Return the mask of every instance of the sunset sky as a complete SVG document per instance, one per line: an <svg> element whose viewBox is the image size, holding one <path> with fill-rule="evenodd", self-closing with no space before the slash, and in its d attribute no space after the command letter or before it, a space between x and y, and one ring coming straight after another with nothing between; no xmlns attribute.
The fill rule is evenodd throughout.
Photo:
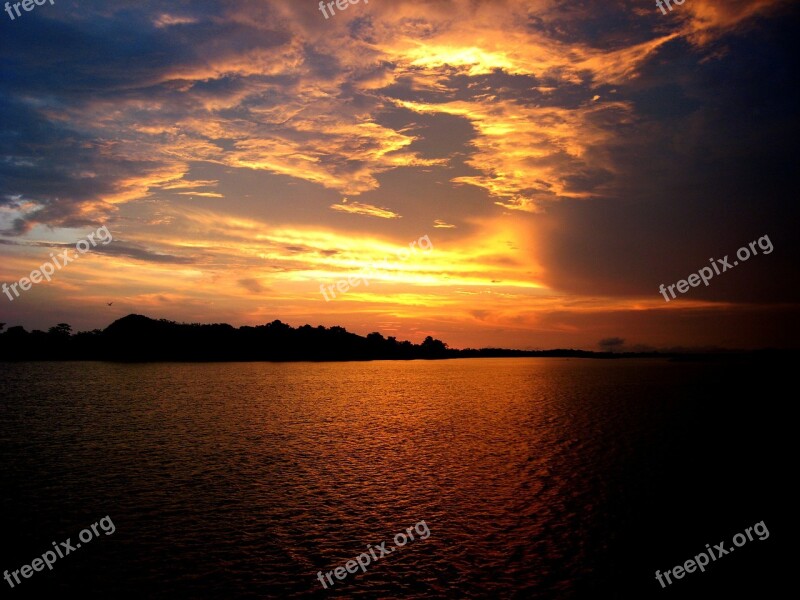
<svg viewBox="0 0 800 600"><path fill-rule="evenodd" d="M130 312L185 322L255 325L279 319L291 325L340 325L361 335L374 331L418 342L429 334L455 347L596 348L602 338L623 337L626 347L798 347L798 138L797 4L786 0L688 0L664 16L654 2L530 0L364 0L326 19L315 0L54 1L12 18L0 11L0 282L13 283L105 224L113 237L12 301L0 294L0 322L40 330L65 321L76 330L100 329ZM657 290L680 279L768 234L775 251L754 258L667 303ZM327 302L319 290L386 258L390 260L370 281ZM397 253L427 235L433 249L398 258Z"/></svg>

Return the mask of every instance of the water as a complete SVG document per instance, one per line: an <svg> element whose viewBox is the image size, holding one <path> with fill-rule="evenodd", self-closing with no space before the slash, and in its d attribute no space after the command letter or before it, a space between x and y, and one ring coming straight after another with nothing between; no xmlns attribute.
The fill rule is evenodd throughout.
<svg viewBox="0 0 800 600"><path fill-rule="evenodd" d="M70 591L85 598L688 598L725 590L768 590L777 578L789 527L779 507L788 444L779 431L785 421L774 366L672 363L663 360L477 359L426 362L170 364L56 363L0 363L0 466L4 536L1 569L17 569L91 524L108 514L117 531L102 535L7 592L21 598ZM770 529L770 539L751 542L704 573L693 573L663 591L653 577L762 519ZM431 532L325 590L317 578L373 547L424 520Z"/></svg>

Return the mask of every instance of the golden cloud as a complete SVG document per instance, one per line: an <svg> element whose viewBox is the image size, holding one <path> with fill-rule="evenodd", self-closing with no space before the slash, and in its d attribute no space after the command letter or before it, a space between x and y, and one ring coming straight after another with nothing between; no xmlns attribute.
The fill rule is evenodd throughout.
<svg viewBox="0 0 800 600"><path fill-rule="evenodd" d="M441 113L462 116L472 123L478 134L472 143L476 151L466 162L483 175L455 177L452 182L474 185L486 189L499 205L511 209L536 212L543 202L568 198L589 198L596 192L580 188L570 179L584 180L586 174L613 171L613 166L601 150L615 138L612 125L628 121L632 111L630 105L621 102L588 104L575 109L523 106L513 101L491 99L471 102L458 101L439 104L398 101L398 105L422 113Z"/></svg>
<svg viewBox="0 0 800 600"><path fill-rule="evenodd" d="M372 205L356 202L348 204L334 204L330 206L331 209L337 211L376 217L380 218L389 219L401 218L402 216L388 209L376 207Z"/></svg>

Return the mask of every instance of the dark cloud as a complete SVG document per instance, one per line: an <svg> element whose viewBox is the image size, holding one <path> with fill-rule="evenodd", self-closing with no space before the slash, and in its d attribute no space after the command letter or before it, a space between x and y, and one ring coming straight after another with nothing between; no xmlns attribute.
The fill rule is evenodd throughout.
<svg viewBox="0 0 800 600"><path fill-rule="evenodd" d="M152 263L181 264L185 265L192 264L197 264L198 260L192 257L184 257L157 252L153 251L131 242L125 243L114 240L106 245L99 245L93 248L92 251L112 256L121 256Z"/></svg>
<svg viewBox="0 0 800 600"><path fill-rule="evenodd" d="M238 282L240 286L246 290L256 294L263 293L271 290L269 288L265 288L258 279L252 278L248 278L244 279L240 279Z"/></svg>
<svg viewBox="0 0 800 600"><path fill-rule="evenodd" d="M725 54L697 65L695 51L683 43L665 49L660 60L647 67L643 78L619 89L619 95L633 101L638 122L625 128L625 144L610 148L619 172L611 194L584 203L563 203L549 207L541 222L542 249L549 285L571 293L646 297L656 294L659 283L673 284L708 264L709 257L733 256L738 248L768 234L776 249L714 279L708 287L692 289L686 297L698 300L761 302L799 301L800 293L794 274L800 253L795 233L800 211L795 200L800 190L797 180L800 132L796 106L800 105L800 89L788 74L797 68L797 54L792 50L798 19L793 19L794 27L785 21L744 39L727 40Z"/></svg>
<svg viewBox="0 0 800 600"><path fill-rule="evenodd" d="M183 257L150 250L139 244L131 242L122 242L112 238L112 242L100 243L92 247L91 252L114 256L122 256L147 262L171 264L196 264L198 259L191 257ZM53 248L73 248L76 243L21 241L4 239L0 238L0 245Z"/></svg>

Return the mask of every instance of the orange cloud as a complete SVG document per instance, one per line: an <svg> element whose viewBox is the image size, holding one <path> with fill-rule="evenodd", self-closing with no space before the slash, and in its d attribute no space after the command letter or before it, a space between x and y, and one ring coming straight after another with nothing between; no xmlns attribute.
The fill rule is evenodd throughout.
<svg viewBox="0 0 800 600"><path fill-rule="evenodd" d="M700 47L723 35L746 26L756 17L769 14L789 4L789 0L730 0L723 2L716 0L695 0L685 3L681 8L686 16L682 19L684 24L680 33L692 42Z"/></svg>

